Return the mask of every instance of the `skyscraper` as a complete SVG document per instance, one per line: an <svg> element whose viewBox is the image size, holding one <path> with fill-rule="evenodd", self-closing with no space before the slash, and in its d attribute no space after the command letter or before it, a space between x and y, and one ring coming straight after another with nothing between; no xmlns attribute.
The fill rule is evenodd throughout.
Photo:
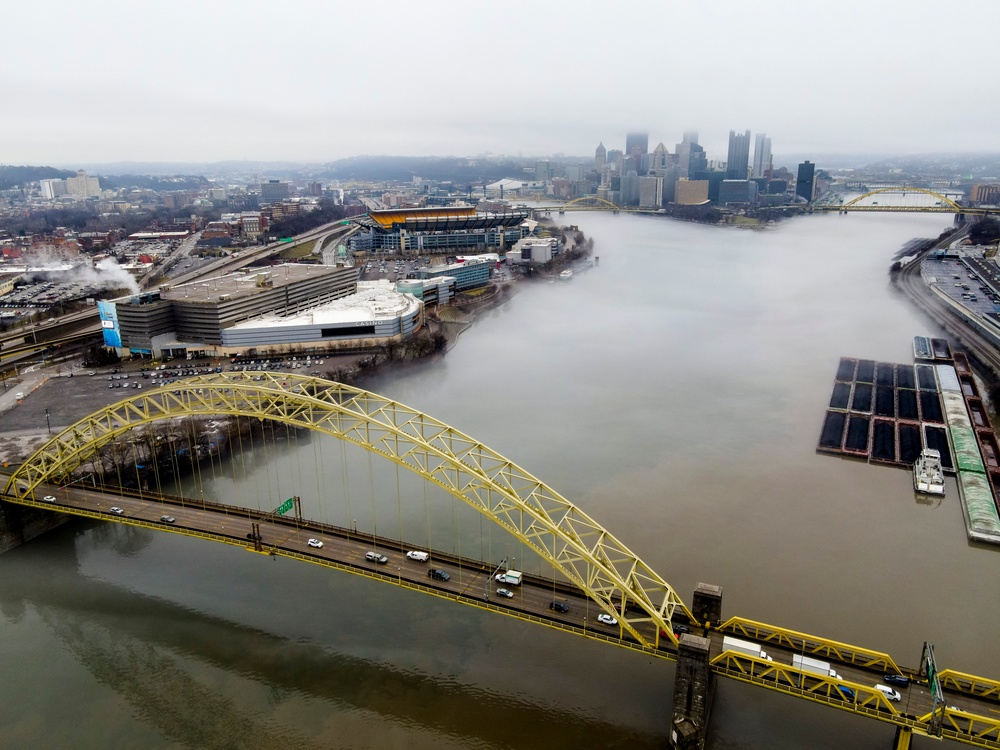
<svg viewBox="0 0 1000 750"><path fill-rule="evenodd" d="M625 155L635 157L637 164L641 162L642 155L648 153L648 133L642 132L633 132L627 134L626 139Z"/></svg>
<svg viewBox="0 0 1000 750"><path fill-rule="evenodd" d="M690 155L688 165L688 170L689 174L700 171L705 171L708 167L708 161L703 147L693 141L690 145Z"/></svg>
<svg viewBox="0 0 1000 750"><path fill-rule="evenodd" d="M664 176L670 163L670 156L662 141L653 151L648 173L657 176Z"/></svg>
<svg viewBox="0 0 1000 750"><path fill-rule="evenodd" d="M746 179L749 162L750 137L751 133L748 129L743 135L739 135L734 131L730 131L727 164L727 179Z"/></svg>
<svg viewBox="0 0 1000 750"><path fill-rule="evenodd" d="M595 166L599 171L607 162L607 153L606 149L603 145L603 142L600 142L599 145L595 151Z"/></svg>
<svg viewBox="0 0 1000 750"><path fill-rule="evenodd" d="M815 165L808 160L798 165L796 184L796 194L811 203L815 196Z"/></svg>
<svg viewBox="0 0 1000 750"><path fill-rule="evenodd" d="M759 133L756 137L755 142L753 166L753 178L759 178L769 177L771 170L771 139L767 137L764 133Z"/></svg>

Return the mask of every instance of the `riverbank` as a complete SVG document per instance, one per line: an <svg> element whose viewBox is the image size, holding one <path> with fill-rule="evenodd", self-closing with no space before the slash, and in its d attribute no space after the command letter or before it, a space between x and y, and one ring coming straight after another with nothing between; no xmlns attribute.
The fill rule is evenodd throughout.
<svg viewBox="0 0 1000 750"><path fill-rule="evenodd" d="M21 463L53 435L99 408L139 393L135 390L108 389L108 378L113 369L136 379L127 381L153 387L155 381L139 380L146 363L123 363L103 368L74 368L68 371L64 364L57 375L52 367L24 373L21 381L8 389L0 419L0 461L5 465ZM444 355L457 344L460 337L473 323L477 312L504 303L513 294L513 282L493 284L480 293L460 296L458 304L430 313L423 330L404 342L389 342L364 353L324 354L324 363L317 371L319 376L356 386L383 372L386 367L403 368ZM200 369L217 364L214 360L190 363L193 368ZM15 401L15 391L25 393L23 398Z"/></svg>

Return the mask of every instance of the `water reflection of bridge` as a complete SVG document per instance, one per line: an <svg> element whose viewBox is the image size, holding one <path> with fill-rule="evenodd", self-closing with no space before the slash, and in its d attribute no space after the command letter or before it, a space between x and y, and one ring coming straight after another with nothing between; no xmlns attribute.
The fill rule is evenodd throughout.
<svg viewBox="0 0 1000 750"><path fill-rule="evenodd" d="M373 393L314 378L276 373L223 373L192 378L156 392L148 391L100 410L53 437L10 477L6 491L7 502L254 548L258 552L317 564L679 662L672 726L704 733L709 716L684 691L707 691L712 675L721 675L897 726L897 747L906 747L913 733L949 738L979 747L1000 747L1000 682L946 670L939 673L929 660L918 670L902 668L888 654L742 618L721 618L721 591L700 586L690 610L669 584L599 523L541 481L486 446L431 417ZM117 477L140 474L140 440L121 441L123 435L150 424L179 417L219 415L254 421L267 420L331 435L410 471L468 505L550 566L550 571L526 576L511 598L497 596L494 578L499 564L431 549L431 564L408 558L405 551L425 546L407 543L400 518L398 539L324 521L322 506L314 517L304 516L301 502L281 503L280 512L182 498L166 492L155 472L129 492L97 485L96 475L109 459ZM889 674L910 678L899 704L873 686ZM793 665L796 653L829 662L834 675L803 673ZM726 633L759 644L771 657L722 649ZM430 568L448 573L440 579L427 576ZM382 557L365 559L370 550Z"/></svg>

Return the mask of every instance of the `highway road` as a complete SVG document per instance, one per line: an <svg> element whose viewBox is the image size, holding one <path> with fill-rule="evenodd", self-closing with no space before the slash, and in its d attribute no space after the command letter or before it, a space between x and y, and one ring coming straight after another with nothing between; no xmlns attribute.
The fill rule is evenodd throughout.
<svg viewBox="0 0 1000 750"><path fill-rule="evenodd" d="M238 249L239 254L236 258L231 255L200 267L194 270L166 280L172 286L187 283L208 275L224 274L244 267L278 253L292 245L312 239L324 239L330 235L342 232L345 236L356 231L357 227L353 225L341 225L341 219L297 236L294 243L272 243L266 246Z"/></svg>
<svg viewBox="0 0 1000 750"><path fill-rule="evenodd" d="M417 585L454 598L479 601L557 623L596 630L614 638L619 638L619 627L599 624L595 618L603 611L589 599L563 582L535 579L520 586L500 584L491 579L496 566L432 551L430 562L417 562L406 557L406 551L419 548L347 529L285 517L260 520L267 515L251 509L197 502L170 502L158 496L113 496L80 487L38 489L36 500L48 495L55 498L57 507L78 509L100 514L110 520L135 521L170 531L212 535L230 543L252 548L254 542L248 538L254 523L259 523L262 552L267 553L273 548L386 578ZM434 580L428 574L429 569L442 569L450 575L449 581ZM553 612L549 606L554 600L565 602L571 610L567 613ZM366 560L365 552L376 551L388 559L382 564ZM510 600L496 595L497 587L505 587L515 594ZM314 538L324 543L322 548L309 547L308 540ZM124 512L119 516L110 512L110 507L120 507ZM163 515L172 516L173 523L161 522Z"/></svg>
<svg viewBox="0 0 1000 750"><path fill-rule="evenodd" d="M921 261L934 250L946 247L965 236L969 230L965 229L936 245L911 261L896 276L897 287L907 295L915 305L924 311L965 347L983 366L988 368L994 373L994 379L1000 378L1000 353L992 342L973 328L958 315L956 311L930 289L922 278L920 269Z"/></svg>

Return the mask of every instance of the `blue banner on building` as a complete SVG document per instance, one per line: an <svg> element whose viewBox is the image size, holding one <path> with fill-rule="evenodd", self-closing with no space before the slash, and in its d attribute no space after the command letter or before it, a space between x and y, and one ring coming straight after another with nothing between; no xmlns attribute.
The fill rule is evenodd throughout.
<svg viewBox="0 0 1000 750"><path fill-rule="evenodd" d="M105 346L119 348L122 346L120 330L117 315L117 310L114 302L102 300L98 302L98 309L101 323Z"/></svg>

